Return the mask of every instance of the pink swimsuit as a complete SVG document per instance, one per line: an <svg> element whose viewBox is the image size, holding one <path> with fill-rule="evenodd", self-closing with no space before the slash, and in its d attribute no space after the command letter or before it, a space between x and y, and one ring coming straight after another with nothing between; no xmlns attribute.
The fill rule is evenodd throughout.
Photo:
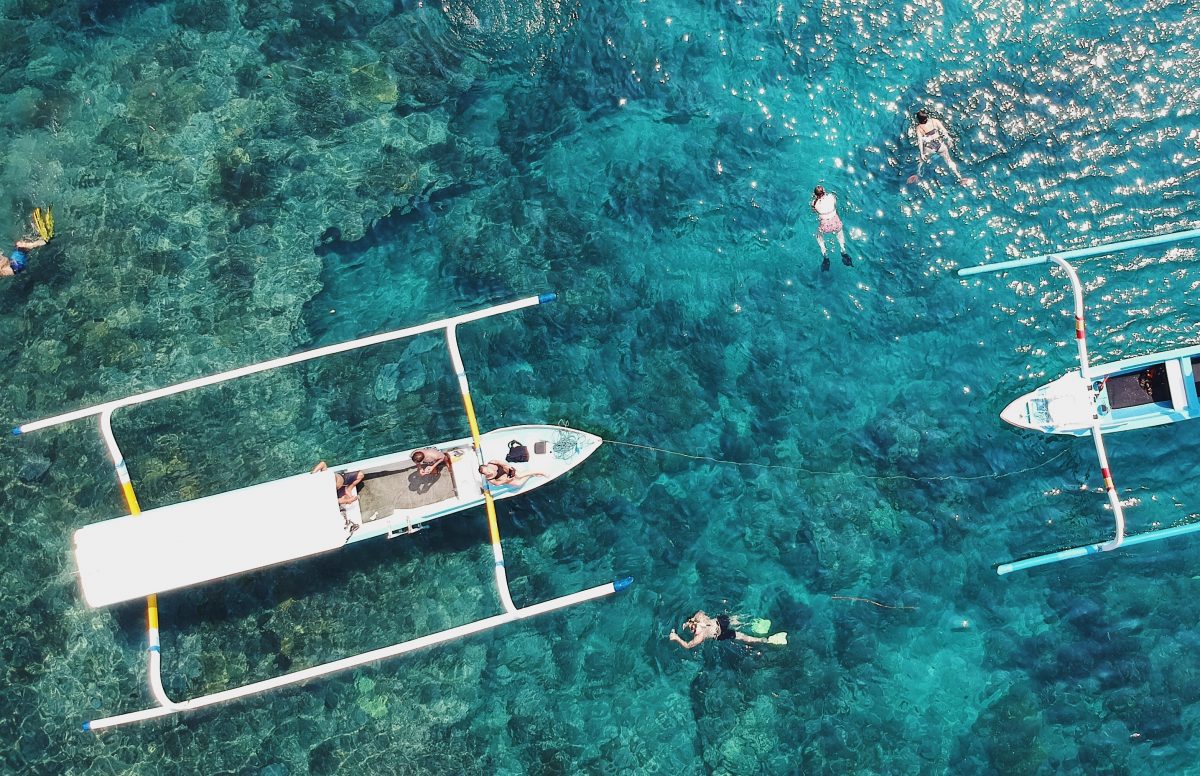
<svg viewBox="0 0 1200 776"><path fill-rule="evenodd" d="M818 231L823 234L833 234L843 230L843 225L836 211L836 198L830 194L826 194L814 203L814 208L817 212L818 218Z"/></svg>

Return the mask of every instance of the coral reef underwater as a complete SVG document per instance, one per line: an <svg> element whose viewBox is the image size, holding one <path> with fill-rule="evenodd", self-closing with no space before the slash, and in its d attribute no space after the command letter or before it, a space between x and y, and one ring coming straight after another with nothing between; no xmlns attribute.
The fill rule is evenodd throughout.
<svg viewBox="0 0 1200 776"><path fill-rule="evenodd" d="M1003 427L996 414L1015 395L1070 368L1074 356L1064 279L1035 271L963 283L958 266L1195 225L1200 15L1188 0L1093 0L1048 11L1039 4L741 3L345 0L6 1L0 85L0 205L11 240L28 233L31 208L53 203L59 233L20 276L0 279L1 414L15 423L313 347L554 289L556 304L462 327L460 338L482 424L565 423L611 440L578 471L500 509L512 596L528 604L630 574L629 592L298 688L100 736L77 732L80 721L147 705L143 606L87 610L79 599L70 550L73 530L124 510L92 420L10 441L0 464L0 633L0 770L13 773L873 773L1184 773L1196 763L1200 684L1191 662L1195 541L1182 540L999 580L993 563L1104 536L1109 529L1087 440L1044 438ZM173 697L193 697L429 633L498 612L484 518L474 511L436 522L432 529L161 597L165 688ZM144 507L163 505L338 462L466 434L457 390L440 337L425 335L118 412L113 423ZM1096 361L1195 341L1193 245L1083 265ZM1135 531L1200 515L1186 426L1117 436L1109 452ZM678 650L665 635L698 608L768 617L790 634L787 648ZM962 186L935 160L915 183L909 115L923 106L945 117L975 184ZM817 182L836 192L856 265L820 273L809 195Z"/></svg>

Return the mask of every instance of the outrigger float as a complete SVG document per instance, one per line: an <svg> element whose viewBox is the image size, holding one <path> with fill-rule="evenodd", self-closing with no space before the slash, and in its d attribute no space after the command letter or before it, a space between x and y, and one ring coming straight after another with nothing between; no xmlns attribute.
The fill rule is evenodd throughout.
<svg viewBox="0 0 1200 776"><path fill-rule="evenodd" d="M147 597L149 688L158 706L83 723L83 729L95 731L207 707L281 688L438 644L621 591L633 582L626 578L525 607L516 607L509 591L494 501L530 491L579 465L601 445L600 437L560 426L530 425L504 428L480 434L456 335L458 325L555 300L555 294L544 294L441 320L332 345L143 393L19 426L12 431L16 435L96 416L130 514L84 527L75 533L75 553L83 597L94 608ZM280 367L439 330L444 332L453 368L457 377L471 436L435 445L450 456L451 464L436 475L422 476L404 451L142 512L110 424L113 411ZM391 537L411 533L433 520L480 505L486 508L501 614L446 630L247 685L183 701L169 699L162 684L157 594L339 549L349 543L385 535ZM520 441L530 456L525 471L543 473L513 486L492 486L477 472L480 464L505 457L512 440ZM354 470L365 473L358 501L340 506L334 473ZM233 533L241 537L236 544L226 540Z"/></svg>
<svg viewBox="0 0 1200 776"><path fill-rule="evenodd" d="M1000 575L1079 557L1161 540L1200 531L1200 521L1126 536L1124 511L1111 474L1103 434L1150 427L1200 417L1200 395L1196 386L1200 376L1200 345L1193 346L1124 359L1110 364L1093 366L1088 356L1082 287L1075 271L1068 261L1200 238L1200 228L1179 232L961 269L958 276L1004 271L1053 262L1065 271L1073 290L1079 368L1014 400L1001 412L1001 418L1014 426L1049 433L1092 437L1099 462L1101 476L1114 517L1114 537L1110 540L1062 550L996 566Z"/></svg>

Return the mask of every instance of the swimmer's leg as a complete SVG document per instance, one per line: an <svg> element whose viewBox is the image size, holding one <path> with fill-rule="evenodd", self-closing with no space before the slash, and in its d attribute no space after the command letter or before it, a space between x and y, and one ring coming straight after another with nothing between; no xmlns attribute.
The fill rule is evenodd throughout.
<svg viewBox="0 0 1200 776"><path fill-rule="evenodd" d="M948 166L957 179L961 179L961 174L958 169L956 164L950 154L948 148L942 155Z"/></svg>
<svg viewBox="0 0 1200 776"><path fill-rule="evenodd" d="M852 260L846 249L844 234L844 230L840 230L837 234L840 252L843 264L846 266L852 266Z"/></svg>
<svg viewBox="0 0 1200 776"><path fill-rule="evenodd" d="M737 631L735 634L735 640L748 643L760 643L767 642L768 639L750 635Z"/></svg>

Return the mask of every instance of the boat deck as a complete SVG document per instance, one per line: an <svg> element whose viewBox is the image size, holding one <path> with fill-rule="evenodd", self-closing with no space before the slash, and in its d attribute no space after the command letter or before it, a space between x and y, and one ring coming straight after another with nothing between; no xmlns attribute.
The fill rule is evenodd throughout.
<svg viewBox="0 0 1200 776"><path fill-rule="evenodd" d="M1155 364L1139 371L1116 375L1108 378L1106 382L1107 393L1112 409L1116 410L1158 403L1170 408L1172 400L1166 369L1160 364Z"/></svg>
<svg viewBox="0 0 1200 776"><path fill-rule="evenodd" d="M419 508L457 497L458 493L453 467L444 467L437 473L428 477L420 475L416 464L408 464L364 470L364 482L358 487L359 509L363 523L389 517L397 510ZM457 449L449 452L462 454L470 451Z"/></svg>

